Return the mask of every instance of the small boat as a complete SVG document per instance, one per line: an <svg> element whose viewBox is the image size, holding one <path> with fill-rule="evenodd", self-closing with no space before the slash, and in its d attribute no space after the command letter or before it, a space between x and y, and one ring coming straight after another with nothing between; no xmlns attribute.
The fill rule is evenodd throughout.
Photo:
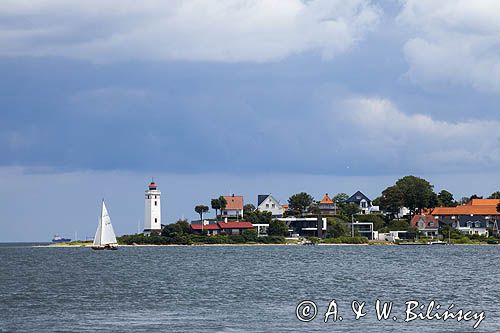
<svg viewBox="0 0 500 333"><path fill-rule="evenodd" d="M62 236L56 234L56 236L55 234L52 240L52 243L64 243L72 241L70 240L72 239L68 239L61 237Z"/></svg>
<svg viewBox="0 0 500 333"><path fill-rule="evenodd" d="M103 199L102 204L101 213L93 244L91 248L95 250L117 250L118 246L116 238L111 222L111 221Z"/></svg>
<svg viewBox="0 0 500 333"><path fill-rule="evenodd" d="M445 242L439 240L437 241L432 241L428 242L428 245L449 245L447 244L449 243Z"/></svg>

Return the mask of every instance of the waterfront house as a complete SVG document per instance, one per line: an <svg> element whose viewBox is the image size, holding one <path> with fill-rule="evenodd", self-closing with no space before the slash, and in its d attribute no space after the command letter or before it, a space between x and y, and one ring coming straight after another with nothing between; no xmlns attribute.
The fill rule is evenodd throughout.
<svg viewBox="0 0 500 333"><path fill-rule="evenodd" d="M377 239L383 241L395 242L399 240L414 240L415 234L405 230L403 231L390 231L387 233L378 233L376 240Z"/></svg>
<svg viewBox="0 0 500 333"><path fill-rule="evenodd" d="M320 202L319 202L318 206L319 210L322 215L336 215L337 213L337 209L336 205L333 201L329 196L327 192Z"/></svg>
<svg viewBox="0 0 500 333"><path fill-rule="evenodd" d="M274 198L271 194L267 195L258 195L257 210L261 211L262 212L269 212L271 213L273 217L283 217L284 211L284 207L280 204L278 200Z"/></svg>
<svg viewBox="0 0 500 333"><path fill-rule="evenodd" d="M220 222L209 224L204 224L207 222L202 223L195 223L191 224L191 228L192 232L200 234L204 233L210 235L224 234L231 235L241 235L246 230L252 229L255 227L249 222L233 222L235 221L229 222Z"/></svg>
<svg viewBox="0 0 500 333"><path fill-rule="evenodd" d="M218 224L204 224L201 223L197 224L191 224L191 229L193 233L201 234L203 233L209 235L214 235L219 234L221 230Z"/></svg>
<svg viewBox="0 0 500 333"><path fill-rule="evenodd" d="M241 235L246 230L252 229L255 227L249 222L244 221L246 222L241 221L243 222L218 222L217 226L218 225L222 233L230 235Z"/></svg>
<svg viewBox="0 0 500 333"><path fill-rule="evenodd" d="M307 237L311 236L316 237L323 237L327 230L327 218L309 217L287 217L285 218L278 218L279 221L283 221L287 224L290 237Z"/></svg>
<svg viewBox="0 0 500 333"><path fill-rule="evenodd" d="M224 196L225 199L227 203L225 208L221 211L221 218L235 219L238 220L242 218L243 218L243 207L244 205L243 196L235 196L234 194L230 196Z"/></svg>
<svg viewBox="0 0 500 333"><path fill-rule="evenodd" d="M437 237L439 229L439 222L435 216L422 214L423 215L415 215L410 222L412 226L417 228L419 232L423 234L428 237Z"/></svg>
<svg viewBox="0 0 500 333"><path fill-rule="evenodd" d="M499 199L474 199L467 204L454 207L437 207L431 210L430 214L436 218L442 225L449 225L465 234L478 235L488 235L489 233L488 229L492 230L494 234L498 234L498 222L500 219L500 213L495 209L500 201Z"/></svg>
<svg viewBox="0 0 500 333"><path fill-rule="evenodd" d="M351 235L353 236L357 235L368 238L368 240L373 240L378 238L378 232L374 231L373 223L371 222L359 222L357 221L353 223L349 223L349 226L351 231Z"/></svg>
<svg viewBox="0 0 500 333"><path fill-rule="evenodd" d="M370 211L371 206L372 208L372 201L365 195L360 191L358 191L345 201L348 203L353 203L359 206L360 209L362 214L368 214Z"/></svg>

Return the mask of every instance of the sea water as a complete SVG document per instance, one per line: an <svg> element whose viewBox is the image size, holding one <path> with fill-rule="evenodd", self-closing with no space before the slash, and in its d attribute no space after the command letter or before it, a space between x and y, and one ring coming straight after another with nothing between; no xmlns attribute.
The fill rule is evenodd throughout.
<svg viewBox="0 0 500 333"><path fill-rule="evenodd" d="M183 246L161 247L122 247L117 251L93 251L88 248L51 248L10 245L0 246L0 332L150 332L154 331L175 332L456 332L500 332L500 246ZM405 303L413 301L423 305L422 318L430 303L439 304L442 312L449 308L483 314L485 319L474 329L475 320L440 320L429 318L406 321ZM393 306L386 319L378 319L375 304ZM360 304L363 315L356 319ZM297 306L305 301L309 309ZM336 313L324 318L329 309Z"/></svg>

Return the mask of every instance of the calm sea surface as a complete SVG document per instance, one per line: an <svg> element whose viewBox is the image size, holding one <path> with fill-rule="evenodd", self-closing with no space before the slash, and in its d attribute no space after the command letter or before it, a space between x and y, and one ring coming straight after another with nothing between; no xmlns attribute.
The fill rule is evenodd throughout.
<svg viewBox="0 0 500 333"><path fill-rule="evenodd" d="M0 248L0 332L148 332L153 331L176 332L435 332L500 332L500 246L231 246L193 247L128 247L113 251L93 251L87 248L38 248L3 244ZM425 304L435 299L445 310L453 302L456 308L485 312L486 318L476 331L472 329L474 322L440 321L416 321L404 323L405 303L409 300L417 300ZM318 316L309 323L300 322L295 315L296 305L305 298L317 304ZM376 299L395 302L390 320L377 321L374 309ZM337 301L342 321L324 323L322 319L332 298ZM365 301L366 317L354 320L351 304L352 300Z"/></svg>

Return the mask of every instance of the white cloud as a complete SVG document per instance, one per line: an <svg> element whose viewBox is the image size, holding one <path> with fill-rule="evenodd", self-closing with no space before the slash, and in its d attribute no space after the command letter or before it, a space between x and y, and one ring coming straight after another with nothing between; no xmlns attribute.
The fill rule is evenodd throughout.
<svg viewBox="0 0 500 333"><path fill-rule="evenodd" d="M491 92L500 92L500 21L497 16L500 11L500 2L496 0L439 0L405 0L403 9L398 18L401 24L410 28L413 35L404 45L404 54L410 66L409 74L411 79L422 84L455 84L472 87L477 90Z"/></svg>
<svg viewBox="0 0 500 333"><path fill-rule="evenodd" d="M379 159L387 158L390 166L391 160L403 166L426 171L475 170L498 167L500 163L500 122L494 121L471 120L460 122L453 122L438 120L423 114L407 114L402 112L389 100L377 98L357 97L344 102L345 109L349 110L342 121L351 124L352 130L348 138L356 142L360 150Z"/></svg>
<svg viewBox="0 0 500 333"><path fill-rule="evenodd" d="M167 2L155 0L136 1L132 0L113 1L109 0L79 2L56 0L5 0L0 3L0 55L59 56L87 59L98 62L135 59L144 60L169 60L173 59L215 61L253 61L260 62L278 60L293 54L309 51L319 51L327 59L350 48L377 24L381 13L378 7L371 4L369 0L342 1L338 0L262 0L258 1L240 0L171 0Z"/></svg>

